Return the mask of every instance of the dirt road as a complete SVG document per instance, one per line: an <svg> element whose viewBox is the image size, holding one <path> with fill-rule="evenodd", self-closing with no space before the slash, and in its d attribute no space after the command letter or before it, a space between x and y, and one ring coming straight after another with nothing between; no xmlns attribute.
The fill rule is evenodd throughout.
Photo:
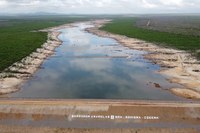
<svg viewBox="0 0 200 133"><path fill-rule="evenodd" d="M9 100L5 99L0 101L0 130L5 132L5 129L20 131L20 130L24 131L30 127L33 131L37 129L46 132L46 130L57 131L62 132L62 130L65 132L107 132L111 132L111 128L113 132L120 132L122 128L126 132L136 131L142 132L153 131L168 132L175 131L191 133L200 132L200 125L199 127L200 120L200 103L194 102L168 102L146 101L112 100L23 100L17 99ZM72 129L74 128L81 128L79 129Z"/></svg>

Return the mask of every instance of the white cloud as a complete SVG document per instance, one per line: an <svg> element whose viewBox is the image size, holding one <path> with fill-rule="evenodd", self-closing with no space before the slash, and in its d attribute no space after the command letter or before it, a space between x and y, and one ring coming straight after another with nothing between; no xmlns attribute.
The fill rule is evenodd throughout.
<svg viewBox="0 0 200 133"><path fill-rule="evenodd" d="M21 13L26 12L24 13L35 12L47 12L68 13L87 13L91 14L100 13L163 13L172 12L171 9L173 9L173 12L182 13L180 12L187 13L185 12L192 13L200 13L200 1L198 0L0 0L0 6L1 8L0 13Z"/></svg>
<svg viewBox="0 0 200 133"><path fill-rule="evenodd" d="M6 0L0 0L0 6L4 6L8 3L7 2Z"/></svg>
<svg viewBox="0 0 200 133"><path fill-rule="evenodd" d="M159 5L152 3L150 3L146 0L142 0L142 6L145 8L155 8Z"/></svg>
<svg viewBox="0 0 200 133"><path fill-rule="evenodd" d="M35 6L40 4L40 2L41 1L37 0L36 1L24 2L17 4L20 6Z"/></svg>
<svg viewBox="0 0 200 133"><path fill-rule="evenodd" d="M161 4L165 5L166 6L177 6L177 7L185 5L183 4L185 3L181 0L160 0Z"/></svg>

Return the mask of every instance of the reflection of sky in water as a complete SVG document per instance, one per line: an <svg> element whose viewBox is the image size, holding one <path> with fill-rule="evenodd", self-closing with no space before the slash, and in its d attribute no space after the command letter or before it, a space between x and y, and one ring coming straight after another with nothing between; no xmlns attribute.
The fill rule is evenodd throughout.
<svg viewBox="0 0 200 133"><path fill-rule="evenodd" d="M159 88L155 88L153 84L148 84L149 82L158 83L165 88L174 87L178 85L168 83L165 78L155 72L159 67L148 62L141 57L142 52L134 50L131 50L118 44L115 40L96 36L82 31L87 25L80 25L82 26L62 30L63 33L58 37L63 41L63 45L56 49L55 55L51 57L43 63L42 67L44 68L37 71L34 75L34 77L24 84L21 91L11 95L13 97L49 98L100 98L117 99L115 98L124 99L156 99L169 100L180 99L169 92ZM126 56L129 58L122 58Z"/></svg>

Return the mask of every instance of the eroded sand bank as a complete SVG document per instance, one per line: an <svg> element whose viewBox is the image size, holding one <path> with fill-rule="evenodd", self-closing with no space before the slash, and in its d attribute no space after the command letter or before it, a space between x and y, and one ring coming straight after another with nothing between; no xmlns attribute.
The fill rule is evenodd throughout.
<svg viewBox="0 0 200 133"><path fill-rule="evenodd" d="M162 47L145 41L120 35L114 34L99 30L100 27L109 22L111 21L109 20L96 20L98 21L94 21L91 23L95 26L87 29L85 30L89 32L95 34L99 36L112 38L116 40L123 45L132 49L146 51L149 53L144 55L145 58L151 60L153 63L158 64L161 66L161 70L158 72L166 76L170 82L177 83L183 86L182 88L166 88L169 89L173 93L179 96L180 96L191 99L200 99L200 62L188 53L185 51L177 50L169 48Z"/></svg>
<svg viewBox="0 0 200 133"><path fill-rule="evenodd" d="M58 38L59 34L60 34L59 30L65 28L72 27L72 25L70 24L67 24L56 27L52 27L47 29L40 30L39 32L48 32L48 40L40 47L42 48L37 48L37 50L21 60L21 61L15 63L11 66L7 68L1 73L0 74L0 94L6 94L18 91L20 88L19 86L25 81L29 79L33 73L37 72L36 71L40 66L46 58L47 58L54 53L55 48L59 46L61 43L61 42Z"/></svg>

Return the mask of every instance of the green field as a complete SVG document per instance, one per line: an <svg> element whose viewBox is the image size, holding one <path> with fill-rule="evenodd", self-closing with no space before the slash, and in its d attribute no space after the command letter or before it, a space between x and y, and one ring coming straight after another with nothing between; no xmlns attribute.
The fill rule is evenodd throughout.
<svg viewBox="0 0 200 133"><path fill-rule="evenodd" d="M15 17L0 17L0 72L9 66L25 57L38 48L47 40L47 33L41 32L34 32L37 31L37 30L53 26L55 26L59 25L76 21L85 20L87 20L87 18L82 18L61 16L59 17L53 16L55 17L49 16L44 16L40 17L19 17L21 18Z"/></svg>
<svg viewBox="0 0 200 133"><path fill-rule="evenodd" d="M164 32L187 35L198 36L200 37L200 15L155 15L153 16L146 16L142 17L142 16L137 18L136 23L135 25L140 28Z"/></svg>
<svg viewBox="0 0 200 133"><path fill-rule="evenodd" d="M100 29L130 37L138 38L147 41L156 43L156 44L188 51L192 53L200 59L200 52L196 52L200 49L200 37L193 34L189 35L185 34L177 34L173 32L165 32L165 29L163 25L166 25L162 17L162 21L160 21L159 25L155 25L155 19L151 19L154 25L152 25L153 29L145 29L143 23L145 24L147 22L137 18L124 17L120 16L106 16L101 16L26 16L4 17L0 17L0 71L2 71L9 66L25 57L38 48L47 40L47 33L41 32L35 32L38 30L49 27L77 21L83 21L91 19L100 18L113 18L113 22L108 24ZM193 33L199 33L197 29L198 25L194 25L194 22L198 24L196 20L191 24L194 30L195 29ZM177 25L185 25L185 22L183 24L181 20L177 20ZM190 29L187 22L187 28L183 27L182 29ZM174 21L174 17L172 20Z"/></svg>
<svg viewBox="0 0 200 133"><path fill-rule="evenodd" d="M198 58L200 58L200 53L198 52L197 52L200 48L200 37L198 36L188 35L178 34L160 31L158 31L147 29L141 28L136 26L137 18L125 18L121 19L115 19L110 23L106 24L105 26L100 29L103 30L114 33L124 35L128 37L131 37L141 39L147 41L156 43L157 45L161 45L166 47L170 47L182 50L185 50L190 52Z"/></svg>

